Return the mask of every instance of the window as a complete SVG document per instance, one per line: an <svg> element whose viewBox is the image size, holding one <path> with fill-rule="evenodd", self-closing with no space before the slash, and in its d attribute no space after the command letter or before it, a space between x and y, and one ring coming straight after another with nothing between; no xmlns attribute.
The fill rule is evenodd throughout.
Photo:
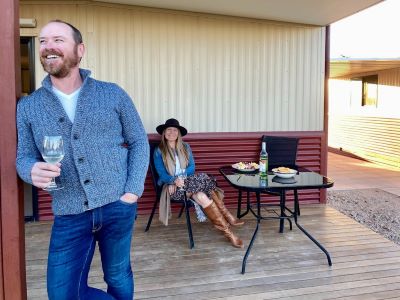
<svg viewBox="0 0 400 300"><path fill-rule="evenodd" d="M353 104L360 103L362 107L377 107L378 91L378 75L368 75L370 76L365 76L351 79L353 88L352 93L352 97L355 101Z"/></svg>
<svg viewBox="0 0 400 300"><path fill-rule="evenodd" d="M362 77L362 106L377 106L378 88L378 75L370 75L372 76L368 76Z"/></svg>

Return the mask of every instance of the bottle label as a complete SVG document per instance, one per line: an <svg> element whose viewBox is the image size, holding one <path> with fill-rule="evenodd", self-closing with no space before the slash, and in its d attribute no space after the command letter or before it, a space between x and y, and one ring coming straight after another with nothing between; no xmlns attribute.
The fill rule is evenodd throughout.
<svg viewBox="0 0 400 300"><path fill-rule="evenodd" d="M260 160L259 167L260 174L261 173L266 173L266 161L267 160L264 159Z"/></svg>

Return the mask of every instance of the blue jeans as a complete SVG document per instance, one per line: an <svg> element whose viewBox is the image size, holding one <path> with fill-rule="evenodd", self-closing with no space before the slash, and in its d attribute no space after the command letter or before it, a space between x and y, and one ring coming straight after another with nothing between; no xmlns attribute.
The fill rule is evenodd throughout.
<svg viewBox="0 0 400 300"><path fill-rule="evenodd" d="M66 299L70 300L79 299L94 299L98 300L105 299L133 299L134 283L130 260L130 247L137 207L137 203L131 204L119 200L104 206L76 215L55 216L50 241L47 274L47 289L49 299L61 300ZM107 293L99 289L89 287L87 282L89 270L96 246L96 242L98 242L105 282L108 284Z"/></svg>

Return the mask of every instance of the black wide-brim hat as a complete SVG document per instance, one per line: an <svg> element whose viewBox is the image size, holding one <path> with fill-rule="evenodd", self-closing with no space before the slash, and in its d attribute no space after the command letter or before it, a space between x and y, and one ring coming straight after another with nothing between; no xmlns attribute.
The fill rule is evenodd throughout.
<svg viewBox="0 0 400 300"><path fill-rule="evenodd" d="M162 124L156 127L156 131L161 135L166 128L170 127L174 127L180 130L181 136L185 136L187 133L187 129L182 126L180 126L179 121L173 118L169 118L171 119L166 120L165 124Z"/></svg>

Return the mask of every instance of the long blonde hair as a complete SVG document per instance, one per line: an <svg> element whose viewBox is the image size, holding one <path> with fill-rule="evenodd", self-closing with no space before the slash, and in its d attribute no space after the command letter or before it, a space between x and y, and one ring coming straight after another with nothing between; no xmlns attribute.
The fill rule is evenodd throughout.
<svg viewBox="0 0 400 300"><path fill-rule="evenodd" d="M180 165L187 166L189 161L189 153L182 140L182 138L180 130L178 130L178 135L175 146L175 149L173 149L169 146L168 142L165 137L166 128L164 131L163 131L159 148L161 152L163 161L165 166L168 166L168 160L171 164L172 161L175 166L175 154L177 155L180 161Z"/></svg>

